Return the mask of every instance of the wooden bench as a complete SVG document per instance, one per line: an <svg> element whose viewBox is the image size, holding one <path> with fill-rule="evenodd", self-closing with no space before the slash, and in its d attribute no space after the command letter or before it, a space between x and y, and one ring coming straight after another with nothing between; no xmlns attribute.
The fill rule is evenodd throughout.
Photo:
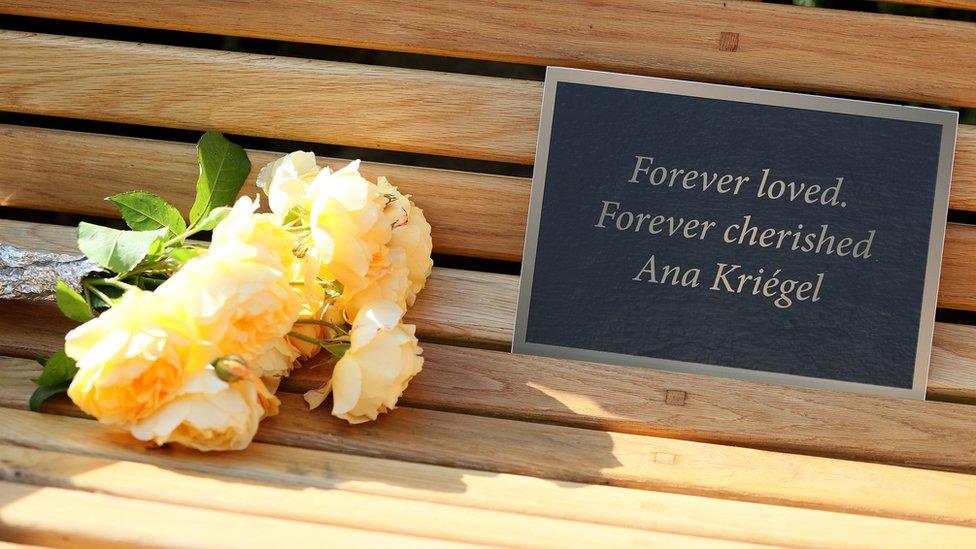
<svg viewBox="0 0 976 549"><path fill-rule="evenodd" d="M300 393L321 383L322 370L302 369L282 385L283 414L265 422L248 451L210 456L174 448L148 450L86 418L65 399L49 401L43 415L25 411L38 369L32 358L59 349L71 324L50 304L0 302L0 540L56 546L118 544L203 545L472 543L540 546L753 543L820 546L975 546L976 535L976 325L937 322L927 402L878 398L630 368L510 355L517 276L439 266L410 314L424 343L425 367L404 396L401 408L369 425L349 426L321 410L306 413ZM185 211L191 202L196 169L192 143L123 136L137 126L97 125L87 131L56 129L67 118L194 131L209 129L258 138L396 151L409 163L439 165L427 154L508 164L464 163L497 172L532 163L541 91L538 81L0 29L0 111L25 114L0 127L0 205L17 208L19 220L0 219L0 240L26 248L75 252L73 227L25 220L24 210L109 217L117 214L102 197L136 187L158 193ZM136 0L0 0L1 14L539 65L551 64L849 96L976 107L976 23L738 1L488 2L469 0L343 2L171 0L159 9ZM530 182L527 178L403 165L365 163L367 176L385 175L418 200L433 226L436 254L515 262L520 259ZM947 233L938 305L964 321L976 310L976 225L953 221ZM950 207L963 222L976 213L976 126L959 127ZM295 146L248 151L257 167ZM922 4L975 8L969 0L916 0ZM30 20L11 18L0 27L15 27Z"/></svg>

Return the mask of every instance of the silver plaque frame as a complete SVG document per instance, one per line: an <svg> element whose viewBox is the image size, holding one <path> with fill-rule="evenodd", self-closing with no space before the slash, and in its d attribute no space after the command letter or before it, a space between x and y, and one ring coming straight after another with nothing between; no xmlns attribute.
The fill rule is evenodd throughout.
<svg viewBox="0 0 976 549"><path fill-rule="evenodd" d="M546 73L521 272L512 352L517 353L715 376L758 382L834 390L872 395L924 399L930 362L947 214L951 173L958 121L958 112L752 88L556 67L548 67ZM738 368L527 342L526 333L545 184L556 86L563 82L731 101L937 124L942 126L940 153L916 350L915 370L911 389Z"/></svg>

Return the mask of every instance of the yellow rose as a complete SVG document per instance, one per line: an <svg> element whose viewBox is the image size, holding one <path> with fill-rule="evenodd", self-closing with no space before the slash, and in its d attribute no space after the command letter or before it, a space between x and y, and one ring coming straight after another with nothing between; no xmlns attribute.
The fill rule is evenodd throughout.
<svg viewBox="0 0 976 549"><path fill-rule="evenodd" d="M200 333L217 347L220 355L234 354L250 361L263 354L288 333L300 312L302 300L301 294L293 289L281 271L263 264L207 254L191 259L174 275L157 289L156 293L176 304L184 317L192 319L200 328Z"/></svg>
<svg viewBox="0 0 976 549"><path fill-rule="evenodd" d="M389 243L390 250L399 249L405 251L406 263L410 284L405 303L409 306L414 303L416 296L424 287L433 267L433 262L431 258L432 248L431 227L421 210L405 195L401 194L395 186L390 185L386 179L381 177L377 183L379 192L385 196L393 197L386 209L387 215L391 218L393 227L391 239Z"/></svg>
<svg viewBox="0 0 976 549"><path fill-rule="evenodd" d="M314 254L319 264L319 276L326 280L335 280L342 284L344 291L356 292L366 286L370 264L391 238L391 227L383 212L386 200L378 192L376 186L361 176L358 171L359 160L333 173L321 171L311 185L310 191L313 197L309 221Z"/></svg>
<svg viewBox="0 0 976 549"><path fill-rule="evenodd" d="M380 177L377 182L377 190L387 203L383 211L392 229L391 238L386 247L374 256L366 276L367 284L361 288L345 288L339 302L348 317L354 318L363 305L381 300L395 303L405 310L414 303L417 293L424 287L434 265L431 259L432 246L431 229L421 210L411 203L408 197L402 194L384 178Z"/></svg>
<svg viewBox="0 0 976 549"><path fill-rule="evenodd" d="M281 216L285 215L293 206L299 206L310 210L311 203L308 191L309 186L320 170L316 163L314 154L310 152L295 151L265 166L259 173L256 183L266 194L269 200L269 206L273 212Z"/></svg>
<svg viewBox="0 0 976 549"><path fill-rule="evenodd" d="M272 393L276 392L282 377L286 377L296 365L296 361L300 355L299 351L291 344L286 337L275 341L268 350L250 361L248 365L253 372L262 379Z"/></svg>
<svg viewBox="0 0 976 549"><path fill-rule="evenodd" d="M377 419L378 414L393 409L409 382L422 368L423 360L414 331L414 326L400 323L403 312L395 303L379 302L363 308L356 317L351 333L350 348L336 364L331 381L331 388L333 396L333 414L353 424Z"/></svg>
<svg viewBox="0 0 976 549"><path fill-rule="evenodd" d="M278 401L262 384L260 380L252 378L229 382L220 379L211 365L185 381L173 400L163 406L151 416L130 427L130 431L136 439L147 441L153 441L157 444L177 443L203 451L218 450L240 450L246 448L254 437L261 419L277 413Z"/></svg>
<svg viewBox="0 0 976 549"><path fill-rule="evenodd" d="M256 214L260 202L245 196L238 199L229 213L213 230L211 243L207 256L221 256L233 261L247 261L260 263L272 267L290 275L296 260L293 252L296 242L296 237L286 230L272 214Z"/></svg>
<svg viewBox="0 0 976 549"><path fill-rule="evenodd" d="M192 320L180 314L171 301L150 292L134 289L127 292L117 304L97 317L72 330L65 338L65 352L77 362L79 369L68 391L68 395L80 409L106 423L127 424L146 418L174 396L187 378L199 372L217 356L217 350L205 342L193 325Z"/></svg>
<svg viewBox="0 0 976 549"><path fill-rule="evenodd" d="M344 310L347 317L355 318L359 311L366 305L380 301L385 301L397 304L401 309L406 310L411 288L408 265L408 259L404 249L389 247L381 251L371 264L367 276L368 284L358 291L344 290L338 301L338 305Z"/></svg>

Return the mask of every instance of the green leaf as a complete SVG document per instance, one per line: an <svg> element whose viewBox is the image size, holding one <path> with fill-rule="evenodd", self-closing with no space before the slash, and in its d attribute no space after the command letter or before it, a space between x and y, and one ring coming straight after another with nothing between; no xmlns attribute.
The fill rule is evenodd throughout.
<svg viewBox="0 0 976 549"><path fill-rule="evenodd" d="M243 148L229 141L220 132L207 132L198 140L197 149L200 172L197 183L196 197L190 212L191 223L196 226L198 221L207 217L214 208L231 205L240 191L250 171L251 165Z"/></svg>
<svg viewBox="0 0 976 549"><path fill-rule="evenodd" d="M93 318L93 314L87 301L64 282L59 280L56 286L56 303L63 314L67 317L78 322L85 322Z"/></svg>
<svg viewBox="0 0 976 549"><path fill-rule="evenodd" d="M165 227L169 230L169 237L175 237L186 231L186 223L178 210L163 199L155 194L143 191L132 191L105 198L117 206L128 226L133 229L141 231L154 230Z"/></svg>
<svg viewBox="0 0 976 549"><path fill-rule="evenodd" d="M29 400L29 404L30 410L36 412L40 411L41 404L51 397L67 391L70 385L70 381L55 385L40 386L34 391Z"/></svg>
<svg viewBox="0 0 976 549"><path fill-rule="evenodd" d="M116 273L127 273L140 263L156 240L165 237L169 230L165 228L152 231L122 231L83 222L78 227L78 247L85 255L104 268Z"/></svg>
<svg viewBox="0 0 976 549"><path fill-rule="evenodd" d="M74 360L66 355L64 351L62 350L57 352L45 361L44 368L41 374L34 382L41 386L51 386L71 381L78 369Z"/></svg>
<svg viewBox="0 0 976 549"><path fill-rule="evenodd" d="M228 215L231 210L230 207L223 206L214 209L211 211L202 219L196 224L201 230L213 230L219 222L223 220Z"/></svg>

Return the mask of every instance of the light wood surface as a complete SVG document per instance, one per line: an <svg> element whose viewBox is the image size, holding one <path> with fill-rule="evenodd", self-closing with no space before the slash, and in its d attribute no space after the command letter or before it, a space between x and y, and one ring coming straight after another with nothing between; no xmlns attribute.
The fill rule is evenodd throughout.
<svg viewBox="0 0 976 549"><path fill-rule="evenodd" d="M288 520L235 514L227 512L192 508L74 490L0 482L0 536L13 541L57 547L85 548L126 547L258 547L307 545L310 540L333 547L361 548L365 545L390 545L409 547L453 547L462 544Z"/></svg>
<svg viewBox="0 0 976 549"><path fill-rule="evenodd" d="M102 216L118 216L117 208L102 199L113 194L139 188L161 195L183 211L188 211L193 199L193 185L197 172L193 147L189 144L0 124L0 164L6 167L9 177L0 178L0 205ZM530 179L376 163L364 163L363 172L369 177L386 176L408 194L414 194L433 225L435 252L518 261L521 257ZM950 209L976 211L976 128L963 126L960 130L954 169ZM253 185L259 168L283 153L251 150L247 152L255 166L244 192L253 195L259 191ZM319 160L339 167L344 160L325 158Z"/></svg>
<svg viewBox="0 0 976 549"><path fill-rule="evenodd" d="M188 507L225 511L242 517L261 516L300 522L331 525L483 545L514 547L521 546L559 548L579 544L594 547L646 546L668 542L682 544L695 541L671 534L514 513L475 509L414 500L406 502L397 498L346 491L248 481L217 474L201 476L138 463L97 458L0 445L0 478L27 484L79 490ZM976 529L958 527L850 517L846 522L889 535L902 533L901 543L913 538L918 542L929 536L939 541L961 543L966 538L976 543ZM830 518L843 522L848 516L831 514Z"/></svg>
<svg viewBox="0 0 976 549"><path fill-rule="evenodd" d="M976 73L976 26L962 22L746 2L710 0L657 0L652 4L622 0L594 3L585 1L431 0L422 3L382 0L365 5L339 1L278 0L242 3L234 0L174 0L163 9L149 10L138 0L84 0L67 3L54 0L2 0L0 10L9 13L315 43L549 65L568 66L854 96L878 97L957 105L976 105L972 75ZM720 48L722 32L738 34L734 52Z"/></svg>
<svg viewBox="0 0 976 549"><path fill-rule="evenodd" d="M670 542L683 544L690 540L661 533L595 524L573 519L558 519L397 498L338 489L307 486L298 491L294 485L266 481L258 482L217 474L201 476L192 472L131 461L101 458L10 446L0 446L0 478L29 484L65 488L179 505L307 522L329 524L458 541L508 546L565 547L583 544L589 547L616 547ZM651 494L647 501L661 500L672 505L688 502L698 504L684 508L704 520L704 511L739 511L738 522L752 522L753 530L734 528L730 538L700 524L694 529L711 537L761 543L794 544L814 542L821 547L842 547L877 544L889 547L915 547L928 543L944 546L976 543L976 529L927 523L664 494ZM612 491L623 500L642 498L641 492L618 489ZM531 490L532 482L525 477L509 476L511 481L523 481L519 488ZM671 526L679 528L693 521L685 519ZM585 484L562 488L560 495ZM758 515L769 521L763 524L756 521ZM765 531L774 523L772 536ZM784 526L792 527L788 535Z"/></svg>
<svg viewBox="0 0 976 549"><path fill-rule="evenodd" d="M468 157L531 164L534 156L542 83L527 81L374 66L49 35L0 31L0 109L18 112L192 129L211 128L234 134ZM973 128L963 127L964 157L972 157ZM973 181L972 159L963 161L963 181ZM971 203L973 191L964 189L957 201ZM220 86L199 86L200 81L220 81ZM72 80L72 88L62 86L65 78Z"/></svg>
<svg viewBox="0 0 976 549"><path fill-rule="evenodd" d="M190 129L216 129L226 133L526 163L532 162L526 152L534 148L541 84L508 79L229 52L7 31L0 31L0 110Z"/></svg>
<svg viewBox="0 0 976 549"><path fill-rule="evenodd" d="M150 450L132 444L127 435L87 420L0 408L0 416L12 427L0 433L0 443L112 459L123 459L204 475L229 475L251 481L343 490L415 500L695 535L713 532L717 537L780 544L791 536L806 535L807 529L818 524L818 516L775 506L737 503L714 498L723 498L969 526L976 525L976 504L971 497L976 478L969 475L846 461L648 437L631 437L655 449L634 466L622 463L630 444L589 446L586 438L558 439L550 450L557 456L565 454L565 439L580 443L576 451L583 458L578 467L543 460L534 472L541 478L352 455L349 448L341 453L302 447L315 446L310 437L289 436L276 425L262 426L262 433L275 444L256 443L246 452L207 454L173 448L166 451ZM0 406L26 406L6 363L0 372L5 382L0 388ZM562 466L577 478L589 478L588 484L543 480L559 473ZM51 412L76 414L80 411L58 398L45 408ZM607 486L629 472L638 490ZM594 462L616 462L615 468L604 467L597 481L587 467ZM823 531L817 538L831 544L842 538ZM414 437L429 453L435 450L424 435ZM501 451L529 456L520 446ZM525 444L536 446L554 443L548 438ZM290 407L293 399L286 404L289 414L310 414ZM511 466L525 470L530 468L515 460ZM487 430L482 437L493 438L495 433ZM322 423L337 421L326 417Z"/></svg>
<svg viewBox="0 0 976 549"><path fill-rule="evenodd" d="M119 217L118 210L104 197L138 188L161 195L184 213L192 205L198 169L194 147L190 144L0 124L0 165L5 165L10 177L0 179L0 205L101 216ZM361 170L369 179L384 175L403 192L412 194L434 225L433 241L437 253L515 260L521 257L530 179L379 163L363 163ZM285 153L248 150L253 167L243 193L253 195L261 191L253 184L260 168ZM337 168L349 160L320 157L319 162ZM976 188L976 169L974 165L972 183L960 183Z"/></svg>

